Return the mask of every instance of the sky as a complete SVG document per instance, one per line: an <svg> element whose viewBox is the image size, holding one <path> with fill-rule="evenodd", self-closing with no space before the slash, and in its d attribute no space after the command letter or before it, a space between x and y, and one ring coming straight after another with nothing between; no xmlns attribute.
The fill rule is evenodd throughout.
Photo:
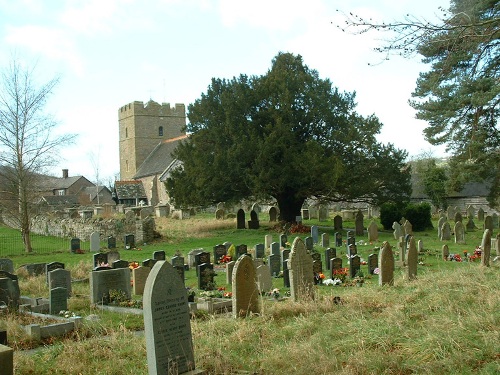
<svg viewBox="0 0 500 375"><path fill-rule="evenodd" d="M57 133L74 133L78 135L74 143L62 149L59 162L50 172L56 176L62 176L62 169L68 169L70 176L82 175L94 182L98 179L107 185L119 177L118 130L118 108L130 102L154 100L159 103L183 103L187 106L206 92L212 78L232 78L241 75L264 75L270 69L273 58L281 51L301 55L307 67L318 71L320 78L328 79L341 91L356 92L357 112L363 115L375 114L384 125L377 139L408 151L411 158L426 152L438 157L446 155L444 147L434 147L426 142L422 133L427 124L415 118L415 112L408 104L419 73L429 68L417 56L412 60L395 57L382 62L382 56L372 50L388 36L376 33L357 35L342 32L335 26L343 24L345 19L341 12L351 12L385 22L401 19L407 14L419 15L429 20L435 19L439 6L449 7L449 0L307 0L142 0L0 0L0 70L5 70L14 57L29 66L35 66L35 80L42 84L57 76L61 79L49 99L46 109L59 123Z"/></svg>

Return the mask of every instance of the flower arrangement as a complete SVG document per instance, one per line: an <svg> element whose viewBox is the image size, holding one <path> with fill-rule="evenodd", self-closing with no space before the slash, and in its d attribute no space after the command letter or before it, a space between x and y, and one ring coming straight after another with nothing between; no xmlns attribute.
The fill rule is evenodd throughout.
<svg viewBox="0 0 500 375"><path fill-rule="evenodd" d="M462 257L458 254L449 254L448 259L449 261L453 261L462 262Z"/></svg>
<svg viewBox="0 0 500 375"><path fill-rule="evenodd" d="M133 270L134 269L139 267L139 263L135 261L131 261L133 262L129 262L129 269Z"/></svg>
<svg viewBox="0 0 500 375"><path fill-rule="evenodd" d="M339 269L334 269L332 273L332 276L334 280L336 279L340 281L340 283L346 282L344 281L346 280L348 273L348 268L341 268Z"/></svg>
<svg viewBox="0 0 500 375"><path fill-rule="evenodd" d="M480 246L477 246L475 249L473 254L468 258L470 261L474 261L478 259L480 260L481 258L482 250Z"/></svg>
<svg viewBox="0 0 500 375"><path fill-rule="evenodd" d="M226 255L222 255L224 256L220 257L219 262L220 263L224 264L225 263L231 262L232 258L233 257Z"/></svg>
<svg viewBox="0 0 500 375"><path fill-rule="evenodd" d="M317 273L316 273L314 277L315 277L315 280L316 284L321 284L325 278L325 275L321 272Z"/></svg>
<svg viewBox="0 0 500 375"><path fill-rule="evenodd" d="M269 296L277 300L280 298L280 290L277 288L275 288L268 292L268 294Z"/></svg>

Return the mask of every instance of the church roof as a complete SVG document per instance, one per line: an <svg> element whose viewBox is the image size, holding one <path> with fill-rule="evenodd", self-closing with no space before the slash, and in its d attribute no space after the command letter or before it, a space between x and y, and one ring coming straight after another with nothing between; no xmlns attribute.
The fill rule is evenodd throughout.
<svg viewBox="0 0 500 375"><path fill-rule="evenodd" d="M145 191L143 185L141 181L130 181L115 181L115 188L116 194L118 199L122 200L127 199L145 199L146 197Z"/></svg>

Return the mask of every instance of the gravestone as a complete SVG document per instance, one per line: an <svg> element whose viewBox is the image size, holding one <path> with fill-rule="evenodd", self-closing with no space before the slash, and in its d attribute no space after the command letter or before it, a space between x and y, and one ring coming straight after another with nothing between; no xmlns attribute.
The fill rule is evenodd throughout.
<svg viewBox="0 0 500 375"><path fill-rule="evenodd" d="M186 290L175 269L166 261L159 261L153 268L148 276L144 290L143 308L148 369L149 375L166 374L180 374L195 370L195 366L192 337L190 322L190 315Z"/></svg>
<svg viewBox="0 0 500 375"><path fill-rule="evenodd" d="M129 268L129 262L125 260L123 260L119 259L121 260L116 260L111 263L111 267L114 269L123 268Z"/></svg>
<svg viewBox="0 0 500 375"><path fill-rule="evenodd" d="M492 231L486 228L483 234L481 248L482 249L481 254L481 265L487 267L491 266L490 265L491 243L491 235Z"/></svg>
<svg viewBox="0 0 500 375"><path fill-rule="evenodd" d="M305 238L305 246L306 250L311 251L313 250L313 246L314 242L312 237L309 236Z"/></svg>
<svg viewBox="0 0 500 375"><path fill-rule="evenodd" d="M278 217L277 208L273 206L274 207L270 207L269 212L269 221L272 222L276 222Z"/></svg>
<svg viewBox="0 0 500 375"><path fill-rule="evenodd" d="M486 217L485 215L484 221L483 230L487 230L488 228L492 233L493 231L493 219L491 215L487 215Z"/></svg>
<svg viewBox="0 0 500 375"><path fill-rule="evenodd" d="M70 249L71 253L76 253L81 250L81 242L79 238L72 238L70 242Z"/></svg>
<svg viewBox="0 0 500 375"><path fill-rule="evenodd" d="M453 207L449 206L447 210L447 220L453 220L454 218L455 213L455 209Z"/></svg>
<svg viewBox="0 0 500 375"><path fill-rule="evenodd" d="M250 257L243 255L236 261L234 268L232 278L232 313L234 318L245 317L252 314L256 314L260 313L259 299L259 291L257 287L257 278L254 263Z"/></svg>
<svg viewBox="0 0 500 375"><path fill-rule="evenodd" d="M237 259L242 255L244 255L248 254L248 249L246 244L241 244L237 246L236 247L236 259Z"/></svg>
<svg viewBox="0 0 500 375"><path fill-rule="evenodd" d="M475 214L475 211L473 206L472 205L468 205L470 206L467 206L466 211L468 219L469 218L474 218Z"/></svg>
<svg viewBox="0 0 500 375"><path fill-rule="evenodd" d="M370 242L370 243L378 241L379 234L378 233L378 227L376 223L372 220L369 225L367 229L368 235L368 242Z"/></svg>
<svg viewBox="0 0 500 375"><path fill-rule="evenodd" d="M150 258L142 261L142 266L144 267L153 268L153 266L158 262L154 259Z"/></svg>
<svg viewBox="0 0 500 375"><path fill-rule="evenodd" d="M272 289L272 278L270 272L270 267L267 265L261 265L256 268L257 285L259 292L261 295L268 292Z"/></svg>
<svg viewBox="0 0 500 375"><path fill-rule="evenodd" d="M270 273L272 277L278 277L280 273L281 269L281 262L280 255L275 254L271 254L268 258L270 270Z"/></svg>
<svg viewBox="0 0 500 375"><path fill-rule="evenodd" d="M454 226L454 235L455 243L461 244L465 244L465 231L463 223L460 221L456 221L455 225Z"/></svg>
<svg viewBox="0 0 500 375"><path fill-rule="evenodd" d="M390 245L388 242L384 242L381 248L379 255L379 286L388 285L394 285L394 258L392 250Z"/></svg>
<svg viewBox="0 0 500 375"><path fill-rule="evenodd" d="M406 251L406 242L404 237L400 237L398 243L397 243L399 254L399 264L400 266L404 266L405 265Z"/></svg>
<svg viewBox="0 0 500 375"><path fill-rule="evenodd" d="M471 231L475 229L476 229L476 227L472 217L469 217L467 223L466 222L466 227L467 231Z"/></svg>
<svg viewBox="0 0 500 375"><path fill-rule="evenodd" d="M257 258L253 259L254 264L256 268L259 266L264 264L264 260L261 258Z"/></svg>
<svg viewBox="0 0 500 375"><path fill-rule="evenodd" d="M264 239L264 243L265 249L266 249L270 248L271 244L273 241L272 235L270 234L266 235L265 235Z"/></svg>
<svg viewBox="0 0 500 375"><path fill-rule="evenodd" d="M29 276L37 276L41 275L46 274L46 263L31 263L24 266L24 267L27 272Z"/></svg>
<svg viewBox="0 0 500 375"><path fill-rule="evenodd" d="M323 273L322 265L322 261L320 260L313 260L313 270L314 280L314 284L319 284L323 281L322 280L319 275Z"/></svg>
<svg viewBox="0 0 500 375"><path fill-rule="evenodd" d="M283 277L283 286L286 288L290 288L290 273L288 267L289 261L288 259L283 262L282 261Z"/></svg>
<svg viewBox="0 0 500 375"><path fill-rule="evenodd" d="M451 229L450 225L448 221L447 221L442 225L441 230L441 241L447 241L451 240Z"/></svg>
<svg viewBox="0 0 500 375"><path fill-rule="evenodd" d="M407 261L407 274L408 280L412 280L416 279L417 274L418 254L414 236L411 236L408 249L406 263Z"/></svg>
<svg viewBox="0 0 500 375"><path fill-rule="evenodd" d="M107 240L107 248L111 250L112 249L116 249L116 237L112 236L109 236Z"/></svg>
<svg viewBox="0 0 500 375"><path fill-rule="evenodd" d="M20 293L17 275L11 274L5 271L0 271L0 305L4 304L10 308L17 310L19 305Z"/></svg>
<svg viewBox="0 0 500 375"><path fill-rule="evenodd" d="M319 230L317 226L316 225L312 225L310 229L310 233L312 238L313 244L317 244L319 240ZM307 248L307 243L306 246Z"/></svg>
<svg viewBox="0 0 500 375"><path fill-rule="evenodd" d="M492 217L493 229L498 229L499 227L499 215L496 213L494 213L490 216Z"/></svg>
<svg viewBox="0 0 500 375"><path fill-rule="evenodd" d="M283 249L285 250L281 251L280 256L281 262L283 262L289 259L289 257L291 250L289 249Z"/></svg>
<svg viewBox="0 0 500 375"><path fill-rule="evenodd" d="M337 231L341 231L343 228L343 221L341 216L340 215L336 215L333 220L334 224L334 230Z"/></svg>
<svg viewBox="0 0 500 375"><path fill-rule="evenodd" d="M188 259L188 265L191 267L196 267L196 255L205 251L203 250L205 249L201 248L199 249L194 249L189 252L187 257Z"/></svg>
<svg viewBox="0 0 500 375"><path fill-rule="evenodd" d="M209 263L203 263L197 266L198 285L198 289L203 290L214 290L214 276L215 276L213 264Z"/></svg>
<svg viewBox="0 0 500 375"><path fill-rule="evenodd" d="M48 276L49 272L50 272L57 269L63 269L65 268L65 264L60 262L49 262L51 263L47 263L45 267L45 270L47 281L48 284Z"/></svg>
<svg viewBox="0 0 500 375"><path fill-rule="evenodd" d="M250 219L248 222L248 228L251 229L259 229L260 226L257 212L254 210L253 209L250 213Z"/></svg>
<svg viewBox="0 0 500 375"><path fill-rule="evenodd" d="M404 221L403 227L405 235L409 235L413 236L412 224L407 220Z"/></svg>
<svg viewBox="0 0 500 375"><path fill-rule="evenodd" d="M322 233L321 238L321 246L325 248L328 248L330 246L329 233Z"/></svg>
<svg viewBox="0 0 500 375"><path fill-rule="evenodd" d="M424 251L424 247L423 242L422 240L418 240L417 245L417 250L419 254L423 253Z"/></svg>
<svg viewBox="0 0 500 375"><path fill-rule="evenodd" d="M255 247L255 257L259 259L264 258L265 254L265 245L263 244L256 244Z"/></svg>
<svg viewBox="0 0 500 375"><path fill-rule="evenodd" d="M321 222L327 221L328 219L329 214L328 213L328 208L324 206L320 206L319 209L318 216L318 220Z"/></svg>
<svg viewBox="0 0 500 375"><path fill-rule="evenodd" d="M325 261L327 270L331 269L330 268L330 260L336 257L336 248L327 248L325 251Z"/></svg>
<svg viewBox="0 0 500 375"><path fill-rule="evenodd" d="M127 268L123 268L119 269L113 269L98 271L90 271L90 278L91 303L96 304L101 302L105 304L109 303L109 293L111 290L115 290L124 292L127 299L131 299L130 270Z"/></svg>
<svg viewBox="0 0 500 375"><path fill-rule="evenodd" d="M441 216L439 220L438 221L437 228L438 226L438 239L440 239L441 241L442 231L442 227L446 221L446 218L442 216Z"/></svg>
<svg viewBox="0 0 500 375"><path fill-rule="evenodd" d="M215 212L215 216L216 220L224 220L225 214L224 210L222 209L217 209Z"/></svg>
<svg viewBox="0 0 500 375"><path fill-rule="evenodd" d="M232 282L232 274L234 269L235 261L231 261L227 263L226 264L226 284L231 284Z"/></svg>
<svg viewBox="0 0 500 375"><path fill-rule="evenodd" d="M120 260L121 258L120 254L118 251L114 250L107 252L107 263L110 264L111 264L117 260Z"/></svg>
<svg viewBox="0 0 500 375"><path fill-rule="evenodd" d="M368 264L368 273L371 275L373 275L375 270L378 266L378 254L373 253L368 256L367 266Z"/></svg>
<svg viewBox="0 0 500 375"><path fill-rule="evenodd" d="M480 208L479 209L477 213L477 217L478 221L484 221L484 217L485 213L482 207Z"/></svg>
<svg viewBox="0 0 500 375"><path fill-rule="evenodd" d="M442 246L442 259L444 260L448 260L449 256L449 249L448 244L447 246L446 244Z"/></svg>
<svg viewBox="0 0 500 375"><path fill-rule="evenodd" d="M500 256L500 233L498 233L496 239L496 255L499 256Z"/></svg>
<svg viewBox="0 0 500 375"><path fill-rule="evenodd" d="M171 258L171 264L174 268L177 267L185 267L185 263L184 265L185 260L183 256L177 255L176 255Z"/></svg>
<svg viewBox="0 0 500 375"><path fill-rule="evenodd" d="M128 234L124 236L124 245L125 249L131 249L135 248L135 238L134 234Z"/></svg>
<svg viewBox="0 0 500 375"><path fill-rule="evenodd" d="M179 277L183 284L184 286L185 284L185 267L183 266L174 266L176 267L172 267L177 271Z"/></svg>
<svg viewBox="0 0 500 375"><path fill-rule="evenodd" d="M395 221L392 226L394 239L398 240L403 234L403 231L400 224L399 223Z"/></svg>
<svg viewBox="0 0 500 375"><path fill-rule="evenodd" d="M271 243L270 252L273 255L277 255L279 258L280 254L280 244L276 242L272 242L274 243Z"/></svg>
<svg viewBox="0 0 500 375"><path fill-rule="evenodd" d="M350 277L353 278L356 276L360 269L361 264L360 259L361 258L357 255L354 255L354 256L350 258Z"/></svg>
<svg viewBox="0 0 500 375"><path fill-rule="evenodd" d="M58 287L50 289L49 294L49 313L52 315L57 315L61 311L65 311L69 308L67 302L68 294L66 288L61 287Z"/></svg>
<svg viewBox="0 0 500 375"><path fill-rule="evenodd" d="M342 233L340 232L336 232L335 235L335 247L341 247L343 244Z"/></svg>
<svg viewBox="0 0 500 375"><path fill-rule="evenodd" d="M166 260L166 252L162 250L158 250L153 252L153 259L158 260L156 261L163 260L161 261Z"/></svg>
<svg viewBox="0 0 500 375"><path fill-rule="evenodd" d="M335 271L337 271L343 268L342 265L342 258L336 257L331 259L330 260L330 278L334 279L335 277Z"/></svg>
<svg viewBox="0 0 500 375"><path fill-rule="evenodd" d="M348 246L347 253L350 258L355 255L357 254L357 246L354 244L349 244Z"/></svg>
<svg viewBox="0 0 500 375"><path fill-rule="evenodd" d="M362 210L358 210L357 214L356 212L355 223L355 235L358 236L363 236L364 232L364 226L363 221L364 217L361 211Z"/></svg>
<svg viewBox="0 0 500 375"><path fill-rule="evenodd" d="M312 258L307 252L304 242L298 236L293 242L290 255L288 262L288 267L290 279L290 288L291 296L294 301L305 300L310 300L314 299L314 278Z"/></svg>
<svg viewBox="0 0 500 375"><path fill-rule="evenodd" d="M6 345L1 345L0 343L0 367L2 370L2 375L14 375L14 350Z"/></svg>
<svg viewBox="0 0 500 375"><path fill-rule="evenodd" d="M455 224L457 222L463 222L463 217L461 213L462 212L457 211L454 216L454 220Z"/></svg>
<svg viewBox="0 0 500 375"><path fill-rule="evenodd" d="M106 253L95 253L97 254L93 254L93 264L94 268L98 267L102 265L108 265L108 254Z"/></svg>
<svg viewBox="0 0 500 375"><path fill-rule="evenodd" d="M206 252L202 252L195 255L195 264L194 266L196 270L196 274L198 277L198 266L202 264L211 264L210 253Z"/></svg>
<svg viewBox="0 0 500 375"><path fill-rule="evenodd" d="M287 246L288 238L286 234L281 234L280 237L280 243L281 247L285 247Z"/></svg>
<svg viewBox="0 0 500 375"><path fill-rule="evenodd" d="M132 282L133 290L132 290L134 295L143 295L146 282L149 274L150 274L151 268L147 267L139 266L140 267L133 268L132 271Z"/></svg>
<svg viewBox="0 0 500 375"><path fill-rule="evenodd" d="M220 244L217 245L213 247L214 262L215 264L219 264L220 259L225 256L227 255L227 250L225 246L226 245Z"/></svg>
<svg viewBox="0 0 500 375"><path fill-rule="evenodd" d="M7 258L3 258L1 259L0 260L0 270L8 272L12 274L14 273L14 264L12 260Z"/></svg>
<svg viewBox="0 0 500 375"><path fill-rule="evenodd" d="M67 295L70 296L72 295L71 271L60 268L52 271L48 272L47 276L48 278L48 284L50 289L59 288L61 287L66 289Z"/></svg>
<svg viewBox="0 0 500 375"><path fill-rule="evenodd" d="M99 232L94 231L94 232L91 233L90 238L90 251L93 252L98 252L100 249L100 237Z"/></svg>

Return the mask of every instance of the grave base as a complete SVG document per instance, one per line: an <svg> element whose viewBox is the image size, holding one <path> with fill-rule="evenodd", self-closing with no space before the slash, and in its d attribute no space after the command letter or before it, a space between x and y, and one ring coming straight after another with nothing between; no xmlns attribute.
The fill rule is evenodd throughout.
<svg viewBox="0 0 500 375"><path fill-rule="evenodd" d="M211 314L217 313L232 312L232 299L212 298L198 298L197 305L198 310L204 310Z"/></svg>

